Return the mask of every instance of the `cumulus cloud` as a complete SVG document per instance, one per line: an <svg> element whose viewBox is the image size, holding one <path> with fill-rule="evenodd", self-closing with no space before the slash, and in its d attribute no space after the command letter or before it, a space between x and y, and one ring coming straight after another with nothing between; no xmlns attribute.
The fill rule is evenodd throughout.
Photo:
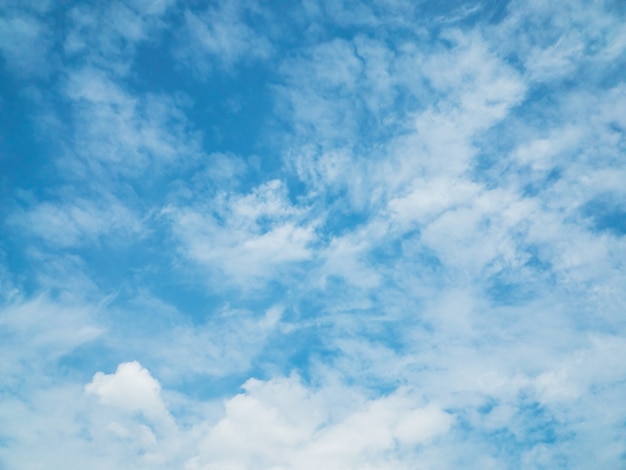
<svg viewBox="0 0 626 470"><path fill-rule="evenodd" d="M455 419L434 403L423 406L404 391L385 397L369 400L361 396L339 414L329 413L333 408L332 402L342 390L324 389L312 390L300 383L296 377L266 381L250 380L243 386L245 392L228 400L225 405L225 416L213 426L200 445L200 455L192 460L191 468L247 467L252 468L284 467L302 469L325 467L346 468L409 468L412 460L409 452L414 446L427 443L447 433Z"/></svg>
<svg viewBox="0 0 626 470"><path fill-rule="evenodd" d="M159 418L168 414L160 396L160 384L137 361L119 364L114 374L106 374L99 372L95 375L90 383L85 386L85 391L89 394L96 395L101 403L129 412L139 412L152 419Z"/></svg>

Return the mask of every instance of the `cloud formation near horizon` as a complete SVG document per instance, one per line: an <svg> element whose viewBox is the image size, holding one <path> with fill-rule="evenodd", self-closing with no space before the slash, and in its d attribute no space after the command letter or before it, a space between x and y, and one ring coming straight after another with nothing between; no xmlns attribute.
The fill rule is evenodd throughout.
<svg viewBox="0 0 626 470"><path fill-rule="evenodd" d="M626 10L613 0L430 2L395 1L191 2L148 0L25 2L6 0L0 16L0 214L0 468L291 469L620 468L626 464L626 91Z"/></svg>

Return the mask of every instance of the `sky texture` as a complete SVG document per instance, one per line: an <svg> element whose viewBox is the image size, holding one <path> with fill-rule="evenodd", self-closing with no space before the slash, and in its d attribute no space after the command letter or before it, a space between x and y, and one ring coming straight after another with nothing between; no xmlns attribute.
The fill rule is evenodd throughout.
<svg viewBox="0 0 626 470"><path fill-rule="evenodd" d="M0 0L0 469L252 469L427 469L626 469L626 3L620 0L409 1L297 0L174 0L46 1Z"/></svg>

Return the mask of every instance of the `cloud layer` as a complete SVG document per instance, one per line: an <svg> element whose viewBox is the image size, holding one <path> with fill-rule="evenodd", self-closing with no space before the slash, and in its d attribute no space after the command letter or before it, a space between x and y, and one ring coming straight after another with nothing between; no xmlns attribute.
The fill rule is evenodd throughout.
<svg viewBox="0 0 626 470"><path fill-rule="evenodd" d="M547 468L622 468L626 458L626 402L624 393L626 345L626 167L625 10L615 2L599 0L553 5L540 1L445 3L325 1L251 5L235 0L214 4L118 0L104 4L8 1L0 16L1 204L0 265L0 468L360 469Z"/></svg>

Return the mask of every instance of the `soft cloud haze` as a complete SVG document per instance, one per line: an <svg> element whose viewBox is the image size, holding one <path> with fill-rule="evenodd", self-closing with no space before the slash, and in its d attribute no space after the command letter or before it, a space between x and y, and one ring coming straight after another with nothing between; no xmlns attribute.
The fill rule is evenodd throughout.
<svg viewBox="0 0 626 470"><path fill-rule="evenodd" d="M3 0L0 13L0 468L137 469L515 469L519 468L618 469L626 466L626 135L626 8L613 0L430 2L395 1L195 2L141 0L38 2Z"/></svg>

